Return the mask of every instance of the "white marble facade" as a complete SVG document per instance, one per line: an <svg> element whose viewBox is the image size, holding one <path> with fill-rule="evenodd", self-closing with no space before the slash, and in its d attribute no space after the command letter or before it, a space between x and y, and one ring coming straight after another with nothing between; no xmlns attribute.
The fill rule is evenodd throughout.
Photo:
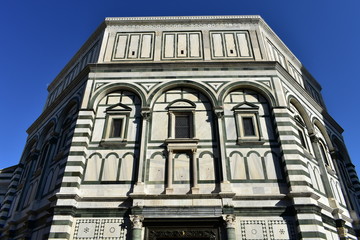
<svg viewBox="0 0 360 240"><path fill-rule="evenodd" d="M217 240L274 239L356 239L359 229L359 182L343 141L341 128L327 113L320 91L320 85L259 16L205 16L189 17L107 18L50 85L46 107L41 115L28 130L29 136L20 163L13 172L9 187L1 196L0 223L0 239L117 239L126 240L185 239L196 238Z"/></svg>

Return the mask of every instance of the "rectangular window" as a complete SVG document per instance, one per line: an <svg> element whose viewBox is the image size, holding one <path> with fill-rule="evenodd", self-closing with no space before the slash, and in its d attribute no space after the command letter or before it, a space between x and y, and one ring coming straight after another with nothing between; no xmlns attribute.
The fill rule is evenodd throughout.
<svg viewBox="0 0 360 240"><path fill-rule="evenodd" d="M191 116L190 114L184 114L180 115L175 115L175 138L191 138Z"/></svg>
<svg viewBox="0 0 360 240"><path fill-rule="evenodd" d="M121 136L122 131L123 119L112 119L112 123L110 136L108 137L113 138L120 138Z"/></svg>
<svg viewBox="0 0 360 240"><path fill-rule="evenodd" d="M244 136L256 136L254 125L253 118L251 117L243 117L242 119L244 132Z"/></svg>

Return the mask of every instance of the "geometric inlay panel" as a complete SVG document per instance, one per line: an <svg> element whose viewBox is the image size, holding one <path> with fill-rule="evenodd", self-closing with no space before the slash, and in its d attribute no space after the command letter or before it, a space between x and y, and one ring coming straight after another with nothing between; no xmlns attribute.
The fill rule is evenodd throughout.
<svg viewBox="0 0 360 240"><path fill-rule="evenodd" d="M269 221L268 221L270 237L270 239L282 240L286 240L295 239L295 233L294 226L291 221L277 220L271 220Z"/></svg>
<svg viewBox="0 0 360 240"><path fill-rule="evenodd" d="M242 235L244 240L260 240L267 239L266 223L262 220L246 220L244 221L240 221L241 231Z"/></svg>
<svg viewBox="0 0 360 240"><path fill-rule="evenodd" d="M78 219L77 218L75 228L73 240L88 240L92 239L115 240L125 240L126 238L127 229L124 222L124 219L118 218L114 219L110 218L101 219L94 218L90 219Z"/></svg>
<svg viewBox="0 0 360 240"><path fill-rule="evenodd" d="M241 238L243 240L261 240L265 239L274 240L293 240L297 239L296 236L294 223L292 221L284 220L239 220L240 224Z"/></svg>

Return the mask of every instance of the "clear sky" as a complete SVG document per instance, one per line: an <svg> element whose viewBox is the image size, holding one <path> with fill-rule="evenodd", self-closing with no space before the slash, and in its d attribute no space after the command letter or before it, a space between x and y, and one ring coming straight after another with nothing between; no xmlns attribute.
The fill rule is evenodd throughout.
<svg viewBox="0 0 360 240"><path fill-rule="evenodd" d="M45 103L47 92L46 88L101 22L107 17L149 16L208 15L261 15L270 26L323 87L323 95L329 112L344 129L344 136L352 160L360 174L360 148L359 143L360 129L359 125L360 109L358 104L360 81L359 73L360 67L360 0L304 0L300 1L290 0L270 0L198 1L194 0L170 1L160 1L80 0L43 1L13 0L3 0L0 6L0 111L0 169L17 164L24 148L27 136L26 130L40 114Z"/></svg>

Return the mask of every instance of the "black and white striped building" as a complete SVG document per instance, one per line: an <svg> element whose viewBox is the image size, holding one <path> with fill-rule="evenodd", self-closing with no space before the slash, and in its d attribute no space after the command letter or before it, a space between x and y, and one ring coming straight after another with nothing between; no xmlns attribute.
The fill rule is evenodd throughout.
<svg viewBox="0 0 360 240"><path fill-rule="evenodd" d="M332 239L356 239L359 234L359 181L344 144L342 135L343 130L328 113L321 95L321 86L263 20L260 16L202 16L189 17L107 18L86 42L48 87L49 95L43 112L27 131L28 139L19 164L0 171L0 239L42 239L183 240Z"/></svg>

